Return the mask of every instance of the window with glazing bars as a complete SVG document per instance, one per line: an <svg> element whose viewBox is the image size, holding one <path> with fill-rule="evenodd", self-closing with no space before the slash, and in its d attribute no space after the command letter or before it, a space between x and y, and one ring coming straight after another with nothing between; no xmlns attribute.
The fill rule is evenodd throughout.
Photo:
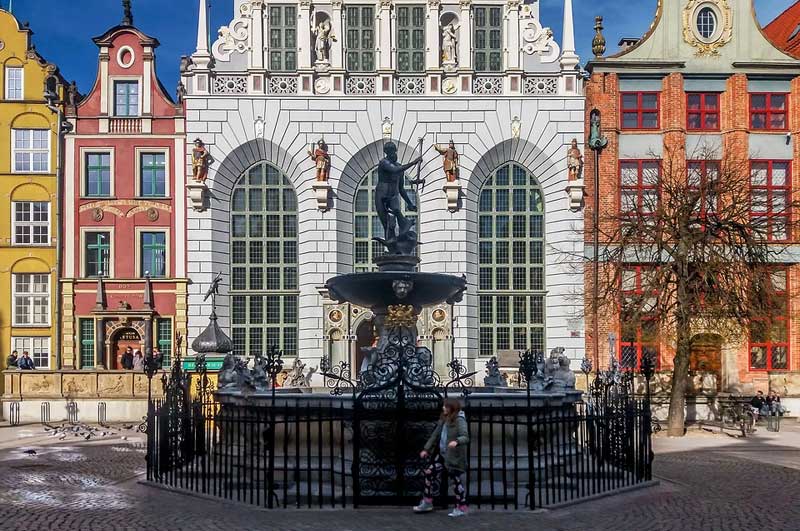
<svg viewBox="0 0 800 531"><path fill-rule="evenodd" d="M791 212L790 206L791 200L791 161L753 160L751 164L751 217L762 238L774 241L781 241L789 239Z"/></svg>
<svg viewBox="0 0 800 531"><path fill-rule="evenodd" d="M790 369L789 360L790 345L789 326L790 320L788 295L789 291L787 269L776 269L768 272L772 292L768 294L776 311L771 318L756 318L751 321L749 329L750 369L758 371L769 370L786 370Z"/></svg>
<svg viewBox="0 0 800 531"><path fill-rule="evenodd" d="M255 166L242 175L233 190L231 204L231 328L235 354L252 355L274 346L283 351L286 356L295 356L297 352L298 320L297 202L295 192L291 184L282 172L270 164L264 163Z"/></svg>
<svg viewBox="0 0 800 531"><path fill-rule="evenodd" d="M91 368L95 366L95 334L94 319L79 319L80 357L80 368Z"/></svg>
<svg viewBox="0 0 800 531"><path fill-rule="evenodd" d="M114 81L115 92L114 94L115 116L124 117L134 117L139 116L139 85L138 81Z"/></svg>
<svg viewBox="0 0 800 531"><path fill-rule="evenodd" d="M142 197L166 197L166 155L163 153L142 153L140 157L140 193Z"/></svg>
<svg viewBox="0 0 800 531"><path fill-rule="evenodd" d="M374 6L347 6L345 19L346 27L346 61L347 69L351 72L370 72L375 70L374 57L375 50L374 27L375 23Z"/></svg>
<svg viewBox="0 0 800 531"><path fill-rule="evenodd" d="M45 173L49 171L50 161L50 130L46 129L13 129L12 158L12 171L17 173L26 172Z"/></svg>
<svg viewBox="0 0 800 531"><path fill-rule="evenodd" d="M287 5L269 5L269 68L273 71L294 71L297 67L297 51L296 32L297 22L296 7Z"/></svg>
<svg viewBox="0 0 800 531"><path fill-rule="evenodd" d="M156 321L156 337L157 345L163 358L162 366L167 367L171 364L172 340L173 335L172 330L172 320L168 318L158 318Z"/></svg>
<svg viewBox="0 0 800 531"><path fill-rule="evenodd" d="M419 6L397 5L396 10L397 32L397 69L401 72L423 72L425 68L425 6Z"/></svg>
<svg viewBox="0 0 800 531"><path fill-rule="evenodd" d="M544 208L542 190L534 176L519 164L509 162L497 169L484 184L479 197L479 225L478 229L479 273L478 297L479 301L480 355L484 357L496 355L498 351L511 349L545 351L545 297Z"/></svg>
<svg viewBox="0 0 800 531"><path fill-rule="evenodd" d="M111 195L111 157L109 152L99 152L97 153L87 153L85 164L85 180L84 193L86 197L106 197Z"/></svg>
<svg viewBox="0 0 800 531"><path fill-rule="evenodd" d="M6 83L5 90L5 99L10 100L23 100L23 88L24 70L20 67L6 67L5 70Z"/></svg>
<svg viewBox="0 0 800 531"><path fill-rule="evenodd" d="M383 228L378 217L374 203L375 186L377 182L377 170L373 169L364 176L356 191L354 206L354 271L358 272L378 270L374 263L374 259L385 254L384 246L371 239L375 237L384 237ZM418 222L417 216L412 213L407 212L405 202L401 200L401 211L416 223ZM418 199L412 191L406 190L417 205Z"/></svg>
<svg viewBox="0 0 800 531"><path fill-rule="evenodd" d="M623 269L621 277L622 301L619 317L620 321L620 331L619 356L620 364L623 369L640 369L643 357L648 357L653 361L655 366L659 367L660 361L659 354L658 321L654 319L652 312L658 293L656 287L652 268L641 266L630 266Z"/></svg>
<svg viewBox="0 0 800 531"><path fill-rule="evenodd" d="M473 64L476 72L502 72L502 7L473 7L473 14Z"/></svg>
<svg viewBox="0 0 800 531"><path fill-rule="evenodd" d="M163 232L141 232L141 248L140 252L141 260L140 272L143 277L148 273L150 277L159 278L166 276L166 234Z"/></svg>
<svg viewBox="0 0 800 531"><path fill-rule="evenodd" d="M48 245L50 242L49 230L50 226L49 214L50 206L48 202L12 202L13 210L12 226L13 238L13 244L18 245Z"/></svg>
<svg viewBox="0 0 800 531"><path fill-rule="evenodd" d="M99 276L108 277L110 274L110 232L89 232L85 234L85 247L84 251L85 269L86 277L95 277Z"/></svg>

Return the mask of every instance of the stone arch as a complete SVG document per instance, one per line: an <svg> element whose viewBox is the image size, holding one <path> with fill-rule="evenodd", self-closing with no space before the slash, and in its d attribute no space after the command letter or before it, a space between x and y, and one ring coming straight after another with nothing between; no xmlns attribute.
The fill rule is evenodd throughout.
<svg viewBox="0 0 800 531"><path fill-rule="evenodd" d="M45 187L37 183L21 183L12 189L10 195L12 201L29 201L48 202L52 199L51 194Z"/></svg>
<svg viewBox="0 0 800 531"><path fill-rule="evenodd" d="M42 274L46 273L49 274L54 271L54 267L53 267L45 261L39 258L30 256L21 258L12 263L9 269L12 273L37 273Z"/></svg>
<svg viewBox="0 0 800 531"><path fill-rule="evenodd" d="M388 141L381 139L373 142L363 147L348 160L338 179L334 193L336 203L335 210L337 225L337 263L341 273L352 271L353 257L353 230L354 200L356 192L365 174L377 165L383 157L383 145ZM416 156L415 147L398 140L392 139L398 148L398 158L402 163L412 159Z"/></svg>
<svg viewBox="0 0 800 531"><path fill-rule="evenodd" d="M223 208L227 214L232 189L243 173L260 162L268 162L283 172L292 184L299 197L298 188L301 181L300 176L303 172L294 159L286 150L270 141L262 138L256 138L241 144L228 154L215 171L212 165L208 184L212 207ZM223 219L214 218L215 224Z"/></svg>
<svg viewBox="0 0 800 531"><path fill-rule="evenodd" d="M26 128L47 129L51 129L51 123L47 116L40 113L32 112L18 114L12 121L11 128Z"/></svg>

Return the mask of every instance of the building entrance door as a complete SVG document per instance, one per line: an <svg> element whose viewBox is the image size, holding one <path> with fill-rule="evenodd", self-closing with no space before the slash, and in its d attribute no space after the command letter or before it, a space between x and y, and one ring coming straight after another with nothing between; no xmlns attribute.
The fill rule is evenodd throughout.
<svg viewBox="0 0 800 531"><path fill-rule="evenodd" d="M691 344L690 363L690 370L695 373L710 373L715 377L717 392L721 387L721 353L722 339L719 335L713 334L698 334L692 338Z"/></svg>
<svg viewBox="0 0 800 531"><path fill-rule="evenodd" d="M118 332L112 344L112 354L111 367L108 369L118 370L122 369L121 357L129 346L135 354L136 350L142 351L142 343L141 338L138 332L131 328L125 328Z"/></svg>
<svg viewBox="0 0 800 531"><path fill-rule="evenodd" d="M377 338L373 321L369 320L361 322L356 331L355 353L353 357L354 361L354 369L353 373L357 376L362 372L362 367L366 355L361 349L367 347L373 347L377 345Z"/></svg>

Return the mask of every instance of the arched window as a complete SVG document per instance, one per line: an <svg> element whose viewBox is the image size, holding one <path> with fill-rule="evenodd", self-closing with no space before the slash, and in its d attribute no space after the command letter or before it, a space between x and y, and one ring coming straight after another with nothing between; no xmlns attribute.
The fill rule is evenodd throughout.
<svg viewBox="0 0 800 531"><path fill-rule="evenodd" d="M297 200L294 189L283 173L268 163L259 163L243 174L234 187L231 204L231 317L234 352L238 355L262 353L272 346L277 346L287 356L297 356L298 322Z"/></svg>
<svg viewBox="0 0 800 531"><path fill-rule="evenodd" d="M384 232L375 208L374 201L375 186L377 182L377 170L373 169L363 177L356 191L354 205L354 271L359 272L376 270L373 260L386 252L379 242L372 241L372 237L384 237ZM401 199L401 207L403 212L418 225L416 212L409 214L404 203ZM414 203L418 206L418 198L408 184L404 183L405 188Z"/></svg>
<svg viewBox="0 0 800 531"><path fill-rule="evenodd" d="M544 351L545 324L544 245L544 207L542 191L534 176L517 163L506 163L497 169L484 184L479 199L479 290L480 356L492 356L503 349Z"/></svg>

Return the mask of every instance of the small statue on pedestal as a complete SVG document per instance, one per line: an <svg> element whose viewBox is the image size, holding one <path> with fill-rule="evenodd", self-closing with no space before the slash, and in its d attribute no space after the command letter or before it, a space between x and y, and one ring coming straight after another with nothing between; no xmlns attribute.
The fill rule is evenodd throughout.
<svg viewBox="0 0 800 531"><path fill-rule="evenodd" d="M582 173L584 165L583 156L578 146L577 139L573 138L571 143L571 147L568 149L567 156L567 163L569 174L569 180L572 181L577 180L582 178Z"/></svg>
<svg viewBox="0 0 800 531"><path fill-rule="evenodd" d="M316 174L316 180L319 182L324 182L328 180L329 175L330 161L331 161L327 145L322 139L317 142L316 148L312 145L313 153L312 150L308 150L309 157L315 162Z"/></svg>
<svg viewBox="0 0 800 531"><path fill-rule="evenodd" d="M451 68L457 66L458 60L457 56L458 38L457 32L460 26L451 22L442 28L442 59L443 65Z"/></svg>
<svg viewBox="0 0 800 531"><path fill-rule="evenodd" d="M316 372L316 368L310 368L307 373L305 372L306 364L302 362L299 358L296 358L293 363L291 368L288 373L286 379L284 380L283 387L296 388L309 388L312 376Z"/></svg>
<svg viewBox="0 0 800 531"><path fill-rule="evenodd" d="M501 374L499 369L499 365L496 357L492 357L489 361L486 362L486 375L484 379L484 385L494 387L507 387L508 384Z"/></svg>
<svg viewBox="0 0 800 531"><path fill-rule="evenodd" d="M443 167L447 182L454 182L458 179L459 161L459 156L452 138L447 147L443 147L437 144L433 145L434 149L442 155L443 155Z"/></svg>
<svg viewBox="0 0 800 531"><path fill-rule="evenodd" d="M194 147L192 151L192 166L193 180L200 183L204 183L207 179L209 167L214 161L201 139L197 138L194 142Z"/></svg>
<svg viewBox="0 0 800 531"><path fill-rule="evenodd" d="M312 34L315 35L315 46L316 64L325 65L329 64L329 50L331 42L336 41L336 37L332 32L332 28L330 20L325 17L316 27L312 28Z"/></svg>

